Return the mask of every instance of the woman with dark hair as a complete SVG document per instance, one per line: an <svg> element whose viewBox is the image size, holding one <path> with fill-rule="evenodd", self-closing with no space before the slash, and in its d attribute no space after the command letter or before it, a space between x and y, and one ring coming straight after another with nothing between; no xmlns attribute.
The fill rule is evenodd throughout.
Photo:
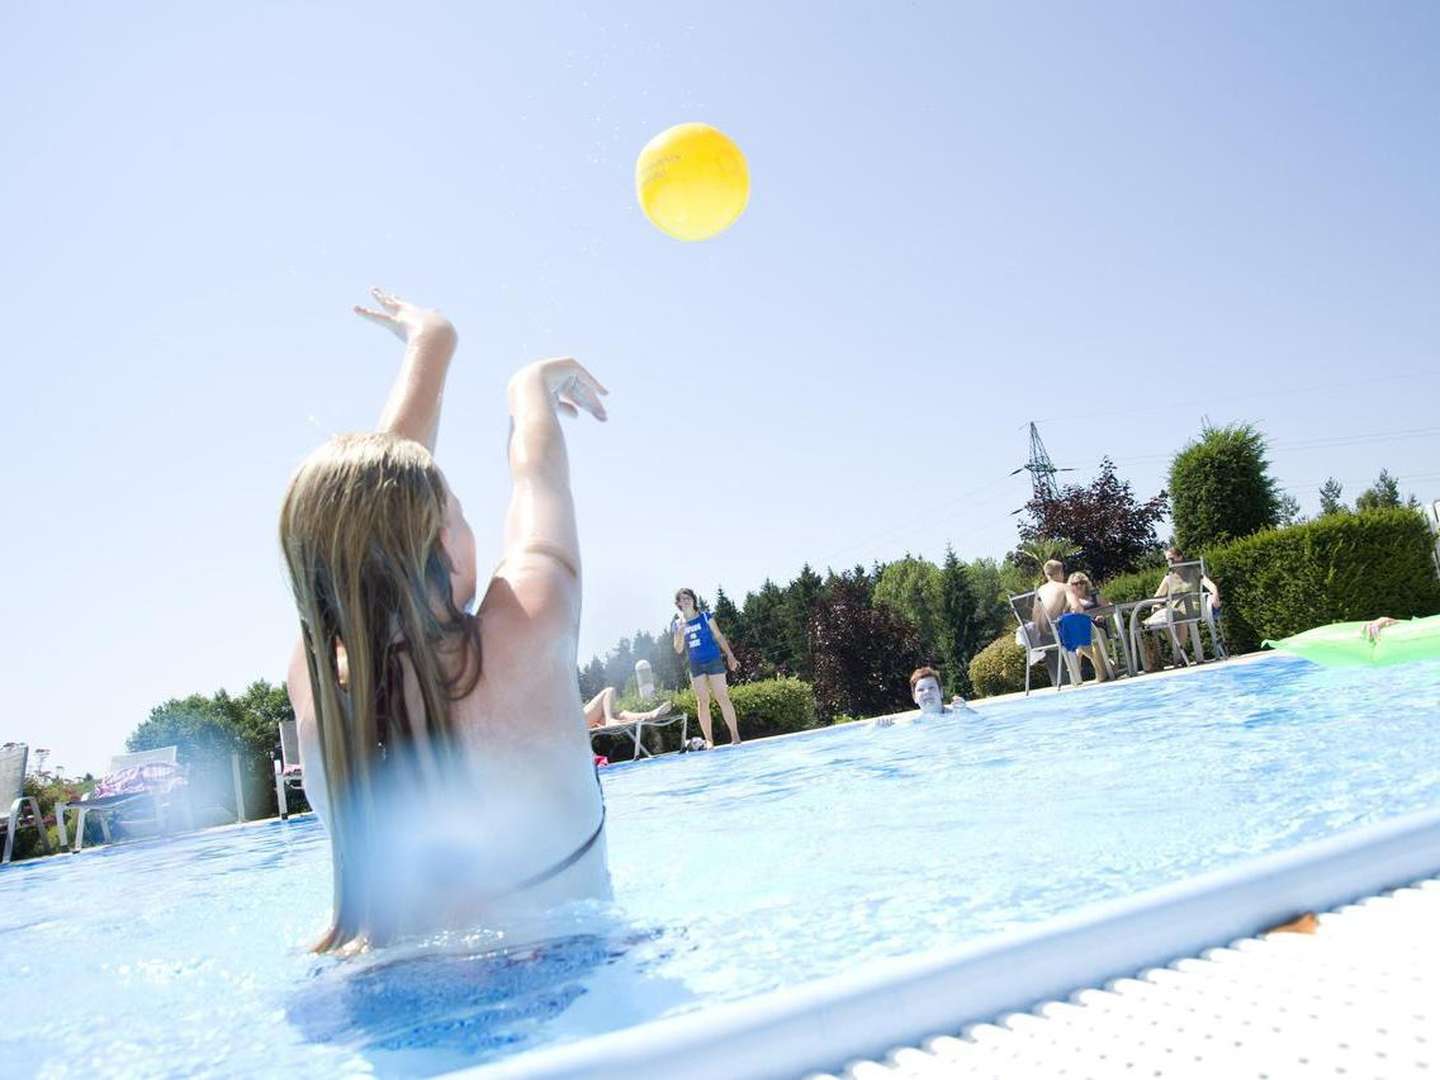
<svg viewBox="0 0 1440 1080"><path fill-rule="evenodd" d="M736 713L728 691L726 668L733 672L738 665L728 641L711 614L699 610L696 595L692 589L680 588L674 597L680 615L672 621L672 644L677 654L687 654L691 683L697 698L697 710L706 748L714 748L710 702L712 695L718 703L731 737L731 744L740 744Z"/></svg>
<svg viewBox="0 0 1440 1080"><path fill-rule="evenodd" d="M456 495L432 457L446 375L457 342L454 328L439 315L375 289L379 309L355 311L394 332L406 345L402 366L375 432L335 437L307 457L290 481L281 513L280 539L297 609L300 634L288 675L309 799L327 829L333 864L333 919L316 951L356 951L401 936L455 928L523 926L534 914L563 901L610 894L603 831L605 815L574 680L581 589L579 548L560 412L606 418L600 384L573 359L542 360L521 369L509 382L511 500L506 514L503 556L474 615L468 614L478 585L474 536Z"/></svg>

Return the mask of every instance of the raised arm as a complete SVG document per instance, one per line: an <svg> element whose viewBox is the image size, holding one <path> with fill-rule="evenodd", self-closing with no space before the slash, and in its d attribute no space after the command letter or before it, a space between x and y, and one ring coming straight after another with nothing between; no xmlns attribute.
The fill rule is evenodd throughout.
<svg viewBox="0 0 1440 1080"><path fill-rule="evenodd" d="M371 292L381 310L355 306L356 313L392 331L407 345L401 368L380 417L378 429L420 442L433 453L437 437L445 381L458 339L453 325L437 311L421 308L375 287Z"/></svg>
<svg viewBox="0 0 1440 1080"><path fill-rule="evenodd" d="M602 422L607 416L599 397L608 392L577 361L569 358L539 361L522 369L509 381L508 393L512 427L509 455L514 490L506 517L503 563L496 575L510 580L526 607L547 600L552 586L563 582L579 584L580 558L566 448L557 412L577 415L581 408Z"/></svg>

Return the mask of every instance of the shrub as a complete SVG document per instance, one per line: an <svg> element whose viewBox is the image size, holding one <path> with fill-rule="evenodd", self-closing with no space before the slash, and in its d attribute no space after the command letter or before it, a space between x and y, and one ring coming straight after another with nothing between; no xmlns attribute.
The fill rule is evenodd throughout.
<svg viewBox="0 0 1440 1080"><path fill-rule="evenodd" d="M1165 571L1163 568L1150 568L1116 576L1099 586L1099 593L1107 603L1116 604L1136 601L1155 595Z"/></svg>
<svg viewBox="0 0 1440 1080"><path fill-rule="evenodd" d="M735 706L742 738L747 740L809 729L819 726L813 689L809 684L793 677L778 678L730 686L730 697ZM644 737L646 746L653 754L679 749L683 725L674 724L647 730ZM596 751L616 761L629 760L633 753L633 742L630 735L621 733L595 739ZM668 696L675 710L689 715L688 736L701 735L694 691L686 688ZM717 743L725 743L728 735L719 707L712 699L710 713ZM619 703L623 708L637 710L653 708L655 703L626 700Z"/></svg>
<svg viewBox="0 0 1440 1080"><path fill-rule="evenodd" d="M997 638L971 659L969 671L972 687L977 698L1025 690L1025 650L1015 643L1013 632ZM1032 687L1050 685L1048 675L1043 665L1037 665L1031 676Z"/></svg>
<svg viewBox="0 0 1440 1080"><path fill-rule="evenodd" d="M1278 489L1269 469L1264 436L1249 424L1205 429L1199 439L1191 442L1176 454L1171 465L1169 487L1176 544L1187 553L1244 537L1279 524L1281 515Z"/></svg>
<svg viewBox="0 0 1440 1080"><path fill-rule="evenodd" d="M1401 618L1440 611L1440 585L1433 560L1433 539L1424 518L1413 510L1401 508L1327 516L1299 526L1269 531L1205 552L1207 571L1223 593L1223 628L1231 651L1252 651L1266 638L1276 639L1332 622L1367 619L1386 614Z"/></svg>

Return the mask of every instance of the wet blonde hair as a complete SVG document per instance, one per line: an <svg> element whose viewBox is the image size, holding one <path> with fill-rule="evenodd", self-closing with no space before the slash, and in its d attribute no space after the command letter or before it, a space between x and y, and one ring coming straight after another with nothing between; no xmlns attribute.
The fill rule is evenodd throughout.
<svg viewBox="0 0 1440 1080"><path fill-rule="evenodd" d="M442 474L423 445L397 436L378 433L336 437L313 453L292 477L281 511L280 540L298 611L329 801L333 872L333 925L315 948L322 952L382 937L364 864L377 821L376 790L383 784L403 786L444 764L452 737L450 704L472 691L481 674L477 621L455 608L451 588L452 565L440 541L448 495ZM405 701L405 669L411 670L422 704L420 715L411 717Z"/></svg>

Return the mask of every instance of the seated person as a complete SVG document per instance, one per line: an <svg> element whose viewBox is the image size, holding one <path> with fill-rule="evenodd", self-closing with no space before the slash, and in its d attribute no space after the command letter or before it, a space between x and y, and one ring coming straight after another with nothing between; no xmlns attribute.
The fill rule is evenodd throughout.
<svg viewBox="0 0 1440 1080"><path fill-rule="evenodd" d="M949 705L944 704L939 673L931 667L925 666L915 670L910 677L912 698L919 710L918 714L900 714L900 718L915 720L964 714L975 715L959 694L954 695ZM874 727L885 727L894 725L897 715L877 717L873 722Z"/></svg>
<svg viewBox="0 0 1440 1080"><path fill-rule="evenodd" d="M666 700L654 709L644 712L637 712L622 710L617 713L614 709L614 704L618 695L614 687L606 687L583 707L587 728L591 730L622 724L654 721L672 712L672 704Z"/></svg>
<svg viewBox="0 0 1440 1080"><path fill-rule="evenodd" d="M1168 569L1154 594L1156 598L1173 596L1177 598L1164 605L1158 606L1152 614L1145 618L1142 625L1146 631L1163 631L1174 613L1182 612L1182 602L1178 598L1187 594L1201 593L1202 602L1208 602L1212 609L1218 612L1221 602L1218 586L1201 572L1198 564L1180 568L1187 558L1176 546L1166 550ZM1146 672L1155 670L1156 661L1147 635L1140 634L1143 665ZM1203 658L1202 646L1198 623L1192 620L1189 625L1191 643L1197 663ZM1189 663L1181 649L1175 658L1176 666L1184 666Z"/></svg>
<svg viewBox="0 0 1440 1080"><path fill-rule="evenodd" d="M1056 621L1068 610L1070 591L1065 579L1063 562L1050 560L1043 565L1045 580L1035 592L1031 621L1023 628L1031 648L1041 648L1057 642ZM1045 662L1052 686L1057 685L1060 677L1061 650L1051 649L1045 653Z"/></svg>
<svg viewBox="0 0 1440 1080"><path fill-rule="evenodd" d="M1093 618L1092 645L1077 650L1081 655L1089 659L1094 669L1097 682L1110 681L1114 676L1108 657L1108 638L1103 618ZM1098 607L1102 604L1091 581L1085 573L1077 571L1070 574L1067 580L1069 595L1067 599L1067 610L1073 613L1084 614Z"/></svg>

